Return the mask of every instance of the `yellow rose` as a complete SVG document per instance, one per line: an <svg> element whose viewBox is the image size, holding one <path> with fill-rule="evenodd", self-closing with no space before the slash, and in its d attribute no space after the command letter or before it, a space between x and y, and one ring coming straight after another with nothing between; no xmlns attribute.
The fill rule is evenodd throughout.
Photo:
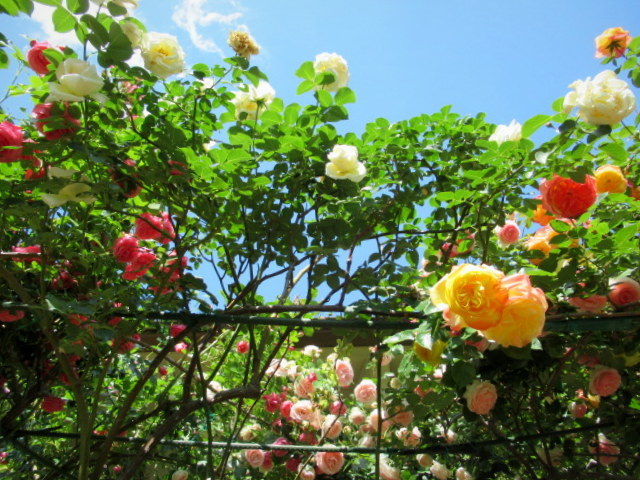
<svg viewBox="0 0 640 480"><path fill-rule="evenodd" d="M259 52L259 46L248 32L240 31L231 31L227 41L236 54L245 58L248 59L253 55L257 55Z"/></svg>
<svg viewBox="0 0 640 480"><path fill-rule="evenodd" d="M450 273L441 279L430 291L431 300L436 305L446 306L445 316L450 317L456 325L467 326L480 330L489 328L499 323L508 294L508 290L500 284L504 277L503 273L491 267L482 265L463 264L459 266L455 266Z"/></svg>
<svg viewBox="0 0 640 480"><path fill-rule="evenodd" d="M624 193L627 188L627 181L619 167L614 165L603 165L594 172L597 193Z"/></svg>
<svg viewBox="0 0 640 480"><path fill-rule="evenodd" d="M185 68L184 53L175 36L153 32L145 33L140 44L141 54L145 64L145 68L164 80L171 75L182 72Z"/></svg>
<svg viewBox="0 0 640 480"><path fill-rule="evenodd" d="M543 291L531 285L529 277L525 274L518 274L505 278L501 284L508 289L508 298L504 306L501 321L496 325L484 331L483 334L487 339L495 341L503 346L510 346L523 347L527 345L542 332L545 321L545 314L548 305Z"/></svg>

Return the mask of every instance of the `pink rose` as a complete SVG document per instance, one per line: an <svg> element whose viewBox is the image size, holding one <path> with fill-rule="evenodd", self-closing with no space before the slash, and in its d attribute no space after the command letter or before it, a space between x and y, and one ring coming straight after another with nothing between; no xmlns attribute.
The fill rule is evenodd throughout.
<svg viewBox="0 0 640 480"><path fill-rule="evenodd" d="M299 476L301 480L314 480L316 476L314 470L310 468L306 467L300 472Z"/></svg>
<svg viewBox="0 0 640 480"><path fill-rule="evenodd" d="M29 43L31 47L27 54L27 60L29 65L37 74L42 75L49 73L48 66L51 62L44 54L44 50L48 49L57 48L46 42L38 42L34 40ZM64 47L56 47L63 52Z"/></svg>
<svg viewBox="0 0 640 480"><path fill-rule="evenodd" d="M498 237L499 243L503 246L512 245L518 242L521 233L517 223L511 220L507 220L504 225L500 227L496 227L495 232Z"/></svg>
<svg viewBox="0 0 640 480"><path fill-rule="evenodd" d="M479 415L486 415L495 405L497 398L497 394L496 387L488 381L484 381L474 380L472 384L468 385L463 396L466 400L467 406L469 410Z"/></svg>
<svg viewBox="0 0 640 480"><path fill-rule="evenodd" d="M117 239L113 246L113 252L114 256L118 262L128 263L133 261L138 254L140 249L138 241L136 238L129 234L125 234Z"/></svg>
<svg viewBox="0 0 640 480"><path fill-rule="evenodd" d="M355 425L361 425L366 419L366 417L364 413L360 408L355 407L351 409L349 416L349 420Z"/></svg>
<svg viewBox="0 0 640 480"><path fill-rule="evenodd" d="M252 468L257 468L263 465L265 455L263 451L258 449L249 449L244 451L244 455L245 459Z"/></svg>
<svg viewBox="0 0 640 480"><path fill-rule="evenodd" d="M31 253L35 255L32 257L13 257L12 260L16 262L36 262L41 263L41 247L38 245L32 245L34 246L18 247L16 246L12 247L12 252L17 253Z"/></svg>
<svg viewBox="0 0 640 480"><path fill-rule="evenodd" d="M335 401L331 403L330 408L330 412L335 415L345 415L347 411L347 408L345 404L341 401Z"/></svg>
<svg viewBox="0 0 640 480"><path fill-rule="evenodd" d="M589 452L595 455L599 463L605 466L616 462L620 453L620 449L615 443L608 439L601 432L598 436L598 443L594 446L589 446Z"/></svg>
<svg viewBox="0 0 640 480"><path fill-rule="evenodd" d="M412 422L414 418L414 413L410 410L402 410L391 417L391 421L397 425L400 425L404 427L408 427L411 422Z"/></svg>
<svg viewBox="0 0 640 480"><path fill-rule="evenodd" d="M46 103L36 105L32 111L32 115L35 120L35 125L38 131L43 134L47 140L55 140L73 135L77 131L80 126L80 121L72 116L69 112L67 106L63 104Z"/></svg>
<svg viewBox="0 0 640 480"><path fill-rule="evenodd" d="M588 408L586 404L582 402L572 402L569 407L569 411L574 418L582 418L584 417L586 413Z"/></svg>
<svg viewBox="0 0 640 480"><path fill-rule="evenodd" d="M0 122L0 163L7 163L19 161L22 156L22 147L24 139L22 129L18 126L8 121Z"/></svg>
<svg viewBox="0 0 640 480"><path fill-rule="evenodd" d="M290 471L294 473L297 473L301 463L302 463L302 459L299 457L290 457L285 463L285 468Z"/></svg>
<svg viewBox="0 0 640 480"><path fill-rule="evenodd" d="M308 400L302 400L293 404L290 411L290 415L292 420L297 423L301 423L305 421L310 422L314 419L315 411L312 402Z"/></svg>
<svg viewBox="0 0 640 480"><path fill-rule="evenodd" d="M0 322L8 323L17 321L25 317L25 312L21 310L17 310L13 313L6 309L0 309Z"/></svg>
<svg viewBox="0 0 640 480"><path fill-rule="evenodd" d="M271 394L264 395L263 398L265 401L265 408L267 412L272 413L277 412L279 408L282 401L282 397L278 394L274 393L269 393Z"/></svg>
<svg viewBox="0 0 640 480"><path fill-rule="evenodd" d="M338 384L342 387L348 387L353 382L354 376L354 372L351 363L347 358L342 360L337 360L335 364L335 372L338 379Z"/></svg>
<svg viewBox="0 0 640 480"><path fill-rule="evenodd" d="M586 298L578 297L572 297L568 298L568 303L575 307L582 312L598 313L602 311L606 305L608 300L606 296L602 295L592 295Z"/></svg>
<svg viewBox="0 0 640 480"><path fill-rule="evenodd" d="M422 435L418 427L414 427L411 431L404 427L396 430L396 437L403 442L404 446L409 447L415 447L420 444L421 439Z"/></svg>
<svg viewBox="0 0 640 480"><path fill-rule="evenodd" d="M187 326L183 324L172 324L170 327L170 335L173 339L174 338L181 334L183 331L187 329Z"/></svg>
<svg viewBox="0 0 640 480"><path fill-rule="evenodd" d="M344 455L340 452L317 452L315 455L315 464L320 473L327 475L333 475L339 472L342 468L344 464ZM329 447L333 445L325 445Z"/></svg>
<svg viewBox="0 0 640 480"><path fill-rule="evenodd" d="M609 396L615 393L621 385L621 377L616 369L601 365L597 365L591 373L589 387L590 392L596 395L603 396Z"/></svg>
<svg viewBox="0 0 640 480"><path fill-rule="evenodd" d="M618 307L633 303L640 301L640 284L636 281L627 277L623 277L611 282L612 288L609 294L609 297L612 303Z"/></svg>
<svg viewBox="0 0 640 480"><path fill-rule="evenodd" d="M283 437L280 437L273 441L274 446L275 445L291 445L290 441ZM286 456L289 452L286 450L273 450L273 455L280 457Z"/></svg>
<svg viewBox="0 0 640 480"><path fill-rule="evenodd" d="M356 401L363 403L371 403L376 401L377 397L377 389L376 385L373 381L364 379L354 388L354 393Z"/></svg>
<svg viewBox="0 0 640 480"><path fill-rule="evenodd" d="M184 470L178 470L173 473L171 480L187 480L189 475L188 471Z"/></svg>
<svg viewBox="0 0 640 480"><path fill-rule="evenodd" d="M374 409L369 415L367 421L370 431L377 432L378 430L379 422L378 409ZM394 424L388 419L388 415L385 410L381 410L381 414L383 419L382 424L382 430L383 434Z"/></svg>
<svg viewBox="0 0 640 480"><path fill-rule="evenodd" d="M263 461L262 466L261 464L259 468L262 473L264 473L270 471L273 467L272 452L265 452Z"/></svg>

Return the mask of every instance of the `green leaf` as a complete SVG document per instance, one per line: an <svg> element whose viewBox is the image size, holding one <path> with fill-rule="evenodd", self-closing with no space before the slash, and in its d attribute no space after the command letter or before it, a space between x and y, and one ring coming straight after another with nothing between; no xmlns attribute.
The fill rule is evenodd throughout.
<svg viewBox="0 0 640 480"><path fill-rule="evenodd" d="M306 81L301 82L296 91L296 94L300 94L304 93L313 89L315 85L313 81L309 80L304 80Z"/></svg>
<svg viewBox="0 0 640 480"><path fill-rule="evenodd" d="M306 80L313 80L315 76L315 70L313 66L313 62L307 61L301 65L295 73L296 77L302 78Z"/></svg>
<svg viewBox="0 0 640 480"><path fill-rule="evenodd" d="M622 145L615 143L608 143L600 146L600 150L604 152L619 163L625 163L628 157L628 153Z"/></svg>
<svg viewBox="0 0 640 480"><path fill-rule="evenodd" d="M637 237L640 232L640 225L634 224L625 227L619 230L614 236L614 244L621 244L631 240L634 236Z"/></svg>
<svg viewBox="0 0 640 480"><path fill-rule="evenodd" d="M84 13L88 10L89 6L89 0L66 0L66 4L68 9L75 14L79 14Z"/></svg>
<svg viewBox="0 0 640 480"><path fill-rule="evenodd" d="M547 115L537 115L525 121L522 127L522 137L529 137L542 126L549 122L550 118L552 118Z"/></svg>
<svg viewBox="0 0 640 480"><path fill-rule="evenodd" d="M338 90L335 95L335 105L343 105L348 103L352 103L356 102L356 95L352 90L347 87L343 87Z"/></svg>
<svg viewBox="0 0 640 480"><path fill-rule="evenodd" d="M55 6L60 6L61 4L61 0L35 0L36 3L39 3L44 5Z"/></svg>
<svg viewBox="0 0 640 480"><path fill-rule="evenodd" d="M1 13L5 13L12 16L18 16L20 12L20 10L15 0L5 0L0 7L0 11Z"/></svg>
<svg viewBox="0 0 640 480"><path fill-rule="evenodd" d="M52 17L53 22L55 31L62 33L67 32L71 30L75 27L76 23L76 18L67 10L63 7L59 7L54 10Z"/></svg>
<svg viewBox="0 0 640 480"><path fill-rule="evenodd" d="M472 364L465 362L458 362L454 364L446 371L445 376L448 375L459 388L463 388L472 383L474 379L476 374L475 369Z"/></svg>
<svg viewBox="0 0 640 480"><path fill-rule="evenodd" d="M112 22L109 33L109 44L106 50L107 55L114 63L124 61L129 59L133 53L131 43L127 36L126 36L117 22Z"/></svg>
<svg viewBox="0 0 640 480"><path fill-rule="evenodd" d="M560 220L554 219L550 221L550 224L551 228L555 231L559 233L563 233L568 231L571 230L572 226Z"/></svg>
<svg viewBox="0 0 640 480"><path fill-rule="evenodd" d="M317 91L316 91L315 95L321 106L325 107L329 107L333 105L333 98L331 94L327 91L325 90L319 90Z"/></svg>
<svg viewBox="0 0 640 480"><path fill-rule="evenodd" d="M107 7L109 11L112 16L122 16L127 14L127 10L126 7L123 7L117 4L112 1L108 1Z"/></svg>

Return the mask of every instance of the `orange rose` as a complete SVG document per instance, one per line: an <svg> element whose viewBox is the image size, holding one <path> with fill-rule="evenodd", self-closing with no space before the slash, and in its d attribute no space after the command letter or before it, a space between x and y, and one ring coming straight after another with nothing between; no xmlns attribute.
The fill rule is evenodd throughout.
<svg viewBox="0 0 640 480"><path fill-rule="evenodd" d="M532 216L533 221L543 226L548 225L551 220L555 218L553 215L549 215L547 211L542 204L538 204L536 208L533 213L533 218Z"/></svg>
<svg viewBox="0 0 640 480"><path fill-rule="evenodd" d="M586 212L596 200L596 191L594 178L590 176L586 176L584 183L578 183L569 178L566 178L554 175L552 179L543 181L539 188L542 197L543 207L548 211L559 217L570 218L576 218Z"/></svg>
<svg viewBox="0 0 640 480"><path fill-rule="evenodd" d="M630 33L620 27L608 28L600 35L595 38L596 52L595 57L600 58L607 57L618 58L623 55L633 38L628 34Z"/></svg>
<svg viewBox="0 0 640 480"><path fill-rule="evenodd" d="M598 313L602 311L606 305L608 300L606 296L600 295L592 295L586 298L578 297L572 297L568 298L568 303L577 308L577 309L582 312Z"/></svg>
<svg viewBox="0 0 640 480"><path fill-rule="evenodd" d="M503 346L510 346L523 347L527 345L535 338L541 334L545 321L545 315L548 305L543 291L532 286L527 274L519 274L506 277L501 284L508 289L508 298L505 304L501 320L496 326L483 331L485 337L498 343Z"/></svg>
<svg viewBox="0 0 640 480"><path fill-rule="evenodd" d="M597 193L624 193L626 190L628 185L627 180L624 176L619 166L611 165L603 165L596 170L594 174Z"/></svg>
<svg viewBox="0 0 640 480"><path fill-rule="evenodd" d="M551 240L559 234L548 225L537 230L532 236L528 238L525 244L528 251L535 250L541 251L544 255L546 257L554 247L550 244ZM536 258L529 261L535 265L541 263L542 259Z"/></svg>

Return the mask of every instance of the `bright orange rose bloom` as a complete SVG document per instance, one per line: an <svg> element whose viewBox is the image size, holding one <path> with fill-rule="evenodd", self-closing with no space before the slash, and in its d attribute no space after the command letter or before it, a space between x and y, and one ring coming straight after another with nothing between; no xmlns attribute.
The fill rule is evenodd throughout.
<svg viewBox="0 0 640 480"><path fill-rule="evenodd" d="M548 305L543 291L532 286L528 274L518 274L507 277L502 281L502 285L508 289L508 298L505 304L501 321L495 326L484 331L483 333L485 337L498 343L503 346L510 346L523 347L529 344L535 338L541 334L545 321L545 315Z"/></svg>
<svg viewBox="0 0 640 480"><path fill-rule="evenodd" d="M626 190L628 185L627 180L624 176L619 166L611 165L603 165L596 170L594 174L597 193L624 193Z"/></svg>
<svg viewBox="0 0 640 480"><path fill-rule="evenodd" d="M436 305L445 306L445 317L451 319L455 325L462 327L467 326L480 330L496 325L501 319L503 307L508 295L507 289L502 286L503 273L489 266L481 265L465 264L453 267L452 271L440 280L430 291L431 300Z"/></svg>
<svg viewBox="0 0 640 480"><path fill-rule="evenodd" d="M542 226L548 225L551 220L555 218L553 215L549 215L545 208L540 203L534 211L532 220Z"/></svg>
<svg viewBox="0 0 640 480"><path fill-rule="evenodd" d="M607 29L595 39L596 51L595 57L600 58L607 57L618 58L623 55L633 38L629 34L629 32L619 27L616 27Z"/></svg>
<svg viewBox="0 0 640 480"><path fill-rule="evenodd" d="M550 243L553 237L559 234L548 225L539 229L530 237L529 237L525 243L527 250L540 250L544 254L545 258L554 247ZM543 259L538 258L529 260L532 264L537 265L541 263Z"/></svg>
<svg viewBox="0 0 640 480"><path fill-rule="evenodd" d="M577 218L588 210L595 201L597 197L594 178L590 176L586 176L584 183L578 183L569 178L565 178L554 174L552 180L544 180L541 184L539 188L542 197L543 207L551 213L559 217L570 218Z"/></svg>

